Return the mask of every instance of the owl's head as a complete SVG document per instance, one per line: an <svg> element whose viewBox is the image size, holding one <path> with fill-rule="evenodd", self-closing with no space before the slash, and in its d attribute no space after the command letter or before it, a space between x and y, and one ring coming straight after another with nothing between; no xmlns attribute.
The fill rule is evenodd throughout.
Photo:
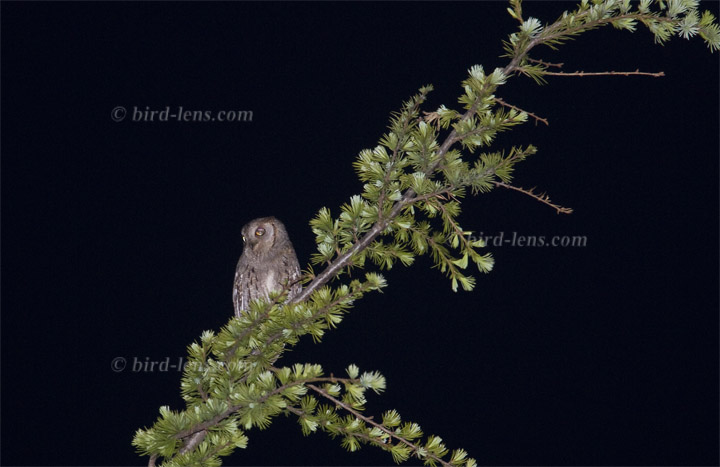
<svg viewBox="0 0 720 467"><path fill-rule="evenodd" d="M242 228L242 232L244 247L257 256L264 256L271 252L275 246L282 246L287 238L287 232L283 223L274 217L263 217L251 221Z"/></svg>

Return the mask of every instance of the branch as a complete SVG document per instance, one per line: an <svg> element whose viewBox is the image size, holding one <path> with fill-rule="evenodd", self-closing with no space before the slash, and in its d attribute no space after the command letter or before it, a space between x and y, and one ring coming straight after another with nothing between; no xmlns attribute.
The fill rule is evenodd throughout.
<svg viewBox="0 0 720 467"><path fill-rule="evenodd" d="M203 430L197 432L191 435L187 440L183 446L179 451L178 454L184 454L190 452L205 438L207 434L207 430L203 429Z"/></svg>
<svg viewBox="0 0 720 467"><path fill-rule="evenodd" d="M538 45L547 43L552 46L553 41L579 34L586 31L624 19L631 19L641 21L648 19L653 19L657 21L673 21L669 18L657 17L649 14L631 13L627 13L607 18L601 18L585 23L580 23L574 27L565 27L558 21L550 25L540 34L523 45L521 49L515 48L513 53L511 62L503 69L504 74L507 76L516 71L523 72L520 65L525 59L535 62L545 63L541 61L532 60L528 55L529 51ZM579 19L589 14L589 10L577 15L576 19ZM562 66L562 63L558 64L546 64L552 66ZM542 74L552 74L549 72L543 71Z"/></svg>
<svg viewBox="0 0 720 467"><path fill-rule="evenodd" d="M364 416L359 412L340 400L334 397L322 389L312 384L308 384L307 386L322 396L330 400L337 406L351 413L358 419L362 420L367 424L377 428L394 439L406 445L417 455L419 449L416 445L402 437L397 435L395 432L372 420L372 418ZM446 467L453 467L451 464L443 460L443 459L428 452L426 456Z"/></svg>
<svg viewBox="0 0 720 467"><path fill-rule="evenodd" d="M209 420L198 424L192 428L180 432L175 435L175 438L183 439L205 432L205 430L215 425L226 418L231 415L239 409L246 405L241 404L228 407L228 409ZM360 381L358 379L340 378L332 376L328 377L309 378L298 380L279 386L275 389L265 394L256 401L256 403L262 403L272 396L280 393L289 387L294 386L301 385L313 382L333 383L340 382L351 382L355 383ZM201 440L196 443L197 445Z"/></svg>
<svg viewBox="0 0 720 467"><path fill-rule="evenodd" d="M312 293L338 275L344 268L350 264L353 256L364 249L384 231L390 223L406 206L410 204L415 193L409 187L404 193L401 199L396 202L387 217L378 220L368 232L346 252L330 263L322 273L315 277L291 303L299 303L307 300ZM520 50L516 50L511 60L502 70L503 74L508 77L517 71L521 71L520 63L525 59L530 50L536 46L563 36L575 34L592 28L610 23L610 19L599 19L574 28L561 29L560 24L556 22L542 34L531 40ZM438 161L427 172L433 172L442 160L444 155L449 151L450 147L461 139L454 128L447 136L437 151ZM523 192L556 209L558 213L569 213L573 210L550 203L545 195L538 195L507 185L506 187ZM473 117L481 101L479 97L468 110L460 116L459 123ZM627 18L641 19L643 15L633 14L617 15L612 20ZM631 74L641 74L641 72L625 72ZM538 120L543 121L532 114L528 113ZM622 72L605 72L610 73L622 74ZM552 74L545 71L544 74ZM497 186L505 186L504 183Z"/></svg>
<svg viewBox="0 0 720 467"><path fill-rule="evenodd" d="M311 294L340 273L344 268L350 264L353 256L367 247L385 230L392 220L400 214L401 210L409 204L415 193L410 187L401 198L395 203L388 216L382 220L378 220L368 232L364 235L347 251L329 264L323 272L316 276L290 303L297 303L306 301Z"/></svg>
<svg viewBox="0 0 720 467"><path fill-rule="evenodd" d="M552 203L549 198L547 194L543 193L539 194L534 193L534 188L528 190L508 184L501 182L494 181L493 183L497 186L499 186L517 191L532 197L537 200L555 209L558 214L570 214L574 211L572 208L563 207L559 205Z"/></svg>
<svg viewBox="0 0 720 467"><path fill-rule="evenodd" d="M312 293L339 274L342 270L352 262L352 257L356 254L369 246L407 206L414 203L416 192L411 188L407 188L400 200L395 202L387 217L381 218L376 222L366 234L347 251L329 264L323 272L316 276L290 303L299 303L307 300ZM428 175L436 171L443 161L444 157L453 145L462 139L454 128L447 136L436 152L437 159L424 173ZM458 123L473 117L481 103L483 94L481 93L472 106L459 118ZM382 212L382 206L379 206L379 212ZM485 87L490 86L486 83Z"/></svg>
<svg viewBox="0 0 720 467"><path fill-rule="evenodd" d="M347 297L341 296L325 305L309 316L303 318L299 324L303 323L308 324L313 322L320 317L327 314L330 311L336 306L349 298ZM350 292L350 295L361 295L367 292L370 287L367 283L361 285L359 289L353 292ZM266 342L268 344L283 337L283 331L280 331L273 335L269 336Z"/></svg>

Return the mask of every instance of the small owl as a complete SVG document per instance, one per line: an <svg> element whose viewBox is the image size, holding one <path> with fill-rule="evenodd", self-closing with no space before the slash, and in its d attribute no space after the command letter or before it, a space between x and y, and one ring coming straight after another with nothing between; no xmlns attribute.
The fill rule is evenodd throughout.
<svg viewBox="0 0 720 467"><path fill-rule="evenodd" d="M261 298L268 299L269 292L282 290L286 285L290 286L287 299L290 300L301 292L302 288L301 284L296 282L300 275L299 263L285 227L282 222L273 217L266 217L252 220L241 229L244 245L243 251L236 268L233 291L233 299L235 315L239 317L242 311L248 310L250 301Z"/></svg>

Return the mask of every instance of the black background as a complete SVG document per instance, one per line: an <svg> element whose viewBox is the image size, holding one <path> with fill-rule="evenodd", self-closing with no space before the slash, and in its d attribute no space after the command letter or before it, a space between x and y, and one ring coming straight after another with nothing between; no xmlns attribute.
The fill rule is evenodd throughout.
<svg viewBox="0 0 720 467"><path fill-rule="evenodd" d="M230 294L235 264L242 250L240 227L252 218L273 214L285 222L304 266L315 246L307 221L324 205L337 214L339 205L361 189L350 164L361 149L374 146L386 127L388 114L427 82L436 85L425 110L455 104L470 65L503 66L501 40L517 28L504 3L2 3L2 463L6 465L137 465L146 463L130 445L135 429L153 424L160 405L181 409L178 371L132 371L133 361L176 361L204 329L219 329L232 313ZM483 465L718 465L718 59L699 38L657 46L645 28L633 34L606 28L586 34L555 51L537 48L531 56L565 64L564 71L663 70L667 77L552 78L542 88L527 78L514 78L497 92L504 100L549 119L550 127L530 123L500 137L493 149L533 143L540 152L518 167L515 184L547 191L555 202L575 208L567 217L521 194L502 189L463 201L463 227L487 235L579 235L588 238L584 248L490 247L497 265L470 293L452 293L449 282L423 257L410 269L399 267L386 274L390 284L384 293L368 296L320 346L306 338L283 360L321 363L328 373L341 374L349 363L381 372L389 379L386 394L370 397L369 415L392 408L444 439L450 448L463 447ZM267 431L251 430L249 447L226 460L226 464L291 465L392 464L391 456L369 447L351 455L322 433L304 439L294 419L279 417ZM117 105L129 109L253 110L253 122L117 122L110 115ZM572 3L524 3L524 14L550 22ZM117 356L127 359L125 371L115 372L110 365ZM718 14L717 2L702 5Z"/></svg>

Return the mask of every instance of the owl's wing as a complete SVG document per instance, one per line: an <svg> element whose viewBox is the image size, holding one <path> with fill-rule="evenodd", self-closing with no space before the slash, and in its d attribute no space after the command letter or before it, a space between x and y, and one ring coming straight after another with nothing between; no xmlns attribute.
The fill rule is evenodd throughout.
<svg viewBox="0 0 720 467"><path fill-rule="evenodd" d="M238 268L235 274L233 290L233 301L235 316L239 317L244 308L245 304L244 295L241 284L243 279L242 274Z"/></svg>
<svg viewBox="0 0 720 467"><path fill-rule="evenodd" d="M301 276L301 270L298 262L296 258L292 265L291 263L289 274L289 282L295 282L291 288L288 293L288 300L291 300L302 292L302 285L300 282L296 282Z"/></svg>

